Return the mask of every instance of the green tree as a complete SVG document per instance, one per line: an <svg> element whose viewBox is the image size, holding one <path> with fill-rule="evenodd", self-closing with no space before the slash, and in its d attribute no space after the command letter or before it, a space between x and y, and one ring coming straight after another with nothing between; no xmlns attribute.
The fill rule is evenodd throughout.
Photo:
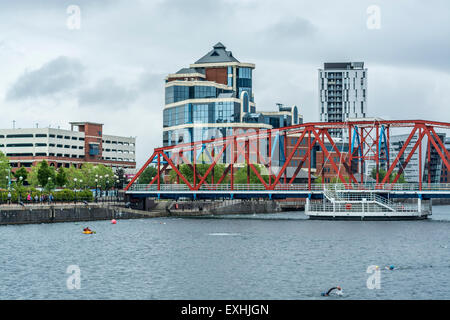
<svg viewBox="0 0 450 320"><path fill-rule="evenodd" d="M30 185L34 187L36 187L40 184L39 183L37 176L38 171L39 167L38 165L32 167L30 172L28 174L27 180Z"/></svg>
<svg viewBox="0 0 450 320"><path fill-rule="evenodd" d="M213 172L215 185L223 174L225 169L226 168L224 164L216 164L214 168L214 172L211 170L206 179L205 178L206 183L211 184L212 182ZM179 170L184 177L185 177L188 182L192 184L194 179L193 167L187 164L179 165ZM203 177L210 166L210 164L197 164L195 168L196 168L197 177L196 182L200 182L199 176ZM169 175L169 181L174 184L177 180L177 175L176 171L172 169ZM229 183L229 178L228 176L220 183ZM180 177L180 183L185 183ZM155 176L156 174L156 168L155 170Z"/></svg>
<svg viewBox="0 0 450 320"><path fill-rule="evenodd" d="M28 174L27 170L23 167L20 168L13 173L15 174L13 174L16 179L20 179L21 175L24 182L27 181L28 175Z"/></svg>
<svg viewBox="0 0 450 320"><path fill-rule="evenodd" d="M64 168L62 167L61 166L58 170L57 174L55 178L56 185L60 187L62 187L68 183L68 178Z"/></svg>
<svg viewBox="0 0 450 320"><path fill-rule="evenodd" d="M9 187L8 186L10 171L10 165L9 160L5 155L4 153L0 151L0 186L5 188Z"/></svg>
<svg viewBox="0 0 450 320"><path fill-rule="evenodd" d="M93 166L92 173L92 177L94 181L92 187L96 186L95 185L95 179L97 179L97 183L103 190L107 190L111 188L115 183L114 173L112 169L101 164L94 167Z"/></svg>
<svg viewBox="0 0 450 320"><path fill-rule="evenodd" d="M66 169L67 181L66 187L70 189L75 189L75 187L78 188L80 187L80 180L83 180L83 173L78 169L74 166L70 166L70 167ZM75 181L76 178L76 183Z"/></svg>
<svg viewBox="0 0 450 320"><path fill-rule="evenodd" d="M340 180L339 176L338 176L331 178L330 183L334 183L334 184L338 183L342 183L341 178ZM347 184L349 182L349 178L345 176L344 175L344 179Z"/></svg>
<svg viewBox="0 0 450 320"><path fill-rule="evenodd" d="M54 169L50 168L47 162L48 161L43 160L38 166L39 166L37 173L37 177L39 184L43 187L45 187L50 180L54 182L55 176L55 174Z"/></svg>
<svg viewBox="0 0 450 320"><path fill-rule="evenodd" d="M234 179L234 183L239 184L246 184L247 182L247 165L244 166L237 171ZM261 169L265 169L265 167L261 165L256 164L254 165L260 175L262 175L263 180L267 183L268 181L268 175ZM261 184L261 182L257 176L251 168L249 168L250 173L249 178L250 176L250 184Z"/></svg>
<svg viewBox="0 0 450 320"><path fill-rule="evenodd" d="M146 184L150 183L152 179L156 176L157 172L157 170L155 167L151 166L149 166L142 172L138 179L138 183L141 184Z"/></svg>
<svg viewBox="0 0 450 320"><path fill-rule="evenodd" d="M379 169L378 173L379 177L379 182L381 182L385 177L387 173L387 171L383 169ZM398 183L406 183L406 181L403 172L398 179L397 182ZM397 173L390 174L388 181L390 183L394 181L397 175ZM371 176L375 181L376 179L376 168L373 168L371 172Z"/></svg>
<svg viewBox="0 0 450 320"><path fill-rule="evenodd" d="M115 174L116 175L119 182L116 181L115 186L117 188L122 189L124 184L126 183L126 178L125 173L123 168L117 168Z"/></svg>

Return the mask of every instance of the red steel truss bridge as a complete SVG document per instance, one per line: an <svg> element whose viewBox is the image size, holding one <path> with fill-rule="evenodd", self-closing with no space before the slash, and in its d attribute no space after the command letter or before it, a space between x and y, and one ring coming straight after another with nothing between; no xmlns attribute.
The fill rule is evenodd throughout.
<svg viewBox="0 0 450 320"><path fill-rule="evenodd" d="M437 165L439 170L450 172L450 156L445 144L445 137L450 132L450 123L424 120L369 120L329 123L319 122L302 124L275 129L255 129L225 137L156 148L142 167L125 188L126 194L136 198L152 197L163 198L260 198L321 197L326 184L338 184L345 189L358 190L369 190L404 197L450 197L450 184L433 181L432 170ZM156 174L149 183L139 183L141 175L148 166L156 168ZM343 138L334 138L330 133L341 129Z"/></svg>

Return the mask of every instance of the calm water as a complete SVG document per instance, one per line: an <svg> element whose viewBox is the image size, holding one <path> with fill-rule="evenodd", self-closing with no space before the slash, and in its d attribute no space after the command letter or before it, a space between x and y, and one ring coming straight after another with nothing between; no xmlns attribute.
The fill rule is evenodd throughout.
<svg viewBox="0 0 450 320"><path fill-rule="evenodd" d="M85 223L98 233L86 236L80 232L85 224L69 223L13 226L0 226L0 299L323 299L319 294L332 286L339 285L343 287L344 296L337 299L450 299L450 206L434 207L433 218L427 221L395 222L360 222L310 221L301 213L296 213L210 218L170 218L135 220L119 220L116 226L106 221ZM369 290L366 286L367 275L366 270L369 265L383 266L394 264L397 270L381 272L381 290ZM69 265L79 265L81 272L81 290L68 290L65 283L70 275L65 272Z"/></svg>

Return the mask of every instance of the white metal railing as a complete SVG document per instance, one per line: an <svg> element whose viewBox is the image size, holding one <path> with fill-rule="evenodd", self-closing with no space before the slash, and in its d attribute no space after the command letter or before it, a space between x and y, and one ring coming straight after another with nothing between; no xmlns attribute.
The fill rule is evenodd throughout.
<svg viewBox="0 0 450 320"><path fill-rule="evenodd" d="M339 183L337 184L311 184L311 191L322 191L339 192L340 195L344 192L377 191L420 191L419 183L384 184L368 183L362 184L344 183ZM309 191L308 184L277 184L274 189L277 191ZM248 190L249 191L268 191L263 184L234 184L233 190L242 191ZM431 184L423 183L421 191L438 191L450 192L450 184L444 184L440 183L436 184ZM203 184L199 190L202 191L231 191L231 184ZM160 184L160 191L188 191L190 190L188 186L184 184ZM147 184L133 184L129 189L129 191L157 191L158 189L156 184L149 185Z"/></svg>
<svg viewBox="0 0 450 320"><path fill-rule="evenodd" d="M350 207L348 204L342 203L318 202L320 203L311 202L309 205L308 211L317 212L392 212L393 208L396 212L418 212L418 207L415 205L403 204L405 205L399 205L394 208L384 207L386 206L381 206L377 203L372 202L368 202L352 203Z"/></svg>

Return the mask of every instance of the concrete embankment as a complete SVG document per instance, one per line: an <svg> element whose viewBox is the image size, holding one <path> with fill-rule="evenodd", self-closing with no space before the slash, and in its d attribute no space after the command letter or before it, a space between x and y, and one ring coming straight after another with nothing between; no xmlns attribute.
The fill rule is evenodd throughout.
<svg viewBox="0 0 450 320"><path fill-rule="evenodd" d="M234 200L224 200L222 201L184 201L172 202L167 208L171 216L190 216L213 215L241 214L268 213L273 213L283 211L279 203L275 201L265 200L254 201Z"/></svg>
<svg viewBox="0 0 450 320"><path fill-rule="evenodd" d="M74 205L69 205L35 205L17 206L13 205L9 206L0 206L0 225L15 224L49 223L64 222L91 221L99 220L120 219L132 219L158 217L168 215L165 211L159 210L155 210L151 212L147 212L125 208L113 205L102 204Z"/></svg>
<svg viewBox="0 0 450 320"><path fill-rule="evenodd" d="M114 204L98 204L94 203L82 204L28 205L23 206L15 205L4 205L0 206L0 225L15 224L30 224L45 223L68 222L122 219L133 219L178 216L198 216L236 214L272 213L290 210L302 210L302 204L264 200L255 201L235 200L225 200L221 201L153 201L146 205L146 210L131 208L127 208Z"/></svg>

